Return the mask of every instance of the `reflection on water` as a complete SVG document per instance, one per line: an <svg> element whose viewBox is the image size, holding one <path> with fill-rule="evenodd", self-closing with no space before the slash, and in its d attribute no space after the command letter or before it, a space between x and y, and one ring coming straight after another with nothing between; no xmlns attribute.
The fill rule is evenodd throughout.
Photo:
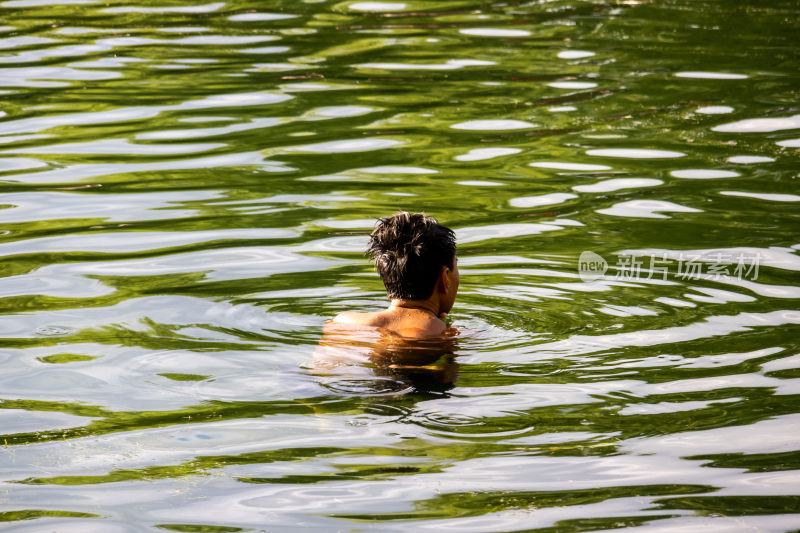
<svg viewBox="0 0 800 533"><path fill-rule="evenodd" d="M800 448L798 444L800 248L797 229L798 97L797 2L509 2L271 2L267 7L234 0L201 3L8 0L0 2L0 302L0 520L16 531L454 530L469 531L644 529L795 530L800 506ZM385 306L384 288L362 254L373 220L399 210L426 211L457 231L462 282L451 318L462 334L439 344L411 344L377 333L357 340L321 333L326 320L344 310L371 311ZM606 266L586 276L581 253L589 252Z"/></svg>
<svg viewBox="0 0 800 533"><path fill-rule="evenodd" d="M393 381L406 392L410 389L416 392L442 391L451 388L456 381L458 373L458 364L455 360L457 349L457 332L442 338L420 339L408 339L380 328L343 326L331 322L325 325L325 332L308 366L314 373L331 376L325 385L329 388L341 392L341 386L346 385L346 393L358 392L350 387L354 379L363 386L358 390L362 394L387 392L388 381ZM369 381L370 377L375 388L368 386Z"/></svg>

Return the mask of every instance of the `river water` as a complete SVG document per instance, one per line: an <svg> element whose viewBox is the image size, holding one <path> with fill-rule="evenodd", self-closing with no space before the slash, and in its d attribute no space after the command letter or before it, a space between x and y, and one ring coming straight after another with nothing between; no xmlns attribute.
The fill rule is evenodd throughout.
<svg viewBox="0 0 800 533"><path fill-rule="evenodd" d="M651 531L789 531L800 527L800 191L800 10L796 1L442 1L100 2L93 0L5 0L0 3L0 526L20 531L569 531L627 528ZM451 387L374 372L366 366L345 374L319 374L310 364L326 320L341 310L377 310L386 304L382 285L362 253L373 220L400 210L425 211L457 231L462 285L451 320L462 332L451 349L459 376Z"/></svg>

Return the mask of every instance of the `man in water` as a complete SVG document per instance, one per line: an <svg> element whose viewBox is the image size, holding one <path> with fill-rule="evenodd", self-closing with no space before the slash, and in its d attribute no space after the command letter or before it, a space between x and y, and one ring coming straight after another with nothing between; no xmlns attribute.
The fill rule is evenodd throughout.
<svg viewBox="0 0 800 533"><path fill-rule="evenodd" d="M367 253L373 260L386 288L390 303L386 310L370 313L343 312L327 323L312 365L316 370L352 368L370 362L378 373L387 373L400 378L427 376L440 383L451 383L455 380L457 367L453 360L455 328L448 327L444 320L454 303L460 282L455 249L455 236L453 231L422 213L401 212L393 216L380 219L370 236Z"/></svg>
<svg viewBox="0 0 800 533"><path fill-rule="evenodd" d="M387 310L374 313L344 312L335 317L328 329L341 330L343 325L369 326L379 328L408 339L419 339L443 336L451 332L443 320L454 304L460 280L455 251L455 235L453 231L437 222L434 218L418 213L401 212L393 216L380 219L369 238L367 253L373 260L391 301Z"/></svg>

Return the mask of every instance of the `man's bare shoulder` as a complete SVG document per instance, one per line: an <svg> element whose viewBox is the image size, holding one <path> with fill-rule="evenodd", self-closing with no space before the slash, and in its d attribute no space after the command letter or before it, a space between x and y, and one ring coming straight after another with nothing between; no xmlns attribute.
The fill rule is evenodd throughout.
<svg viewBox="0 0 800 533"><path fill-rule="evenodd" d="M343 312L326 322L323 328L323 333L327 335L348 336L354 334L359 337L365 334L371 335L379 330L384 326L384 322L379 318L377 313Z"/></svg>
<svg viewBox="0 0 800 533"><path fill-rule="evenodd" d="M447 336L448 327L444 322L438 319L427 317L412 319L404 316L400 313L388 311L373 313L345 312L339 314L326 324L324 329L325 333L345 333L349 330L354 330L378 328L386 333L409 339L418 339L434 337Z"/></svg>
<svg viewBox="0 0 800 533"><path fill-rule="evenodd" d="M342 312L335 316L332 320L333 323L342 324L357 325L377 327L380 327L384 321L381 317L381 313Z"/></svg>

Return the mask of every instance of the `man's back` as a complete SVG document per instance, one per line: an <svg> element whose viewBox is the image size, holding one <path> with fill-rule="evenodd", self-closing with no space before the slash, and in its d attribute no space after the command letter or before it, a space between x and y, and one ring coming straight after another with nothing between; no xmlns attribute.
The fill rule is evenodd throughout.
<svg viewBox="0 0 800 533"><path fill-rule="evenodd" d="M399 307L390 306L387 310L374 313L367 313L345 312L338 315L325 328L326 332L341 332L349 325L380 328L390 333L409 339L418 339L442 336L446 334L448 330L447 325L431 311L426 309Z"/></svg>

